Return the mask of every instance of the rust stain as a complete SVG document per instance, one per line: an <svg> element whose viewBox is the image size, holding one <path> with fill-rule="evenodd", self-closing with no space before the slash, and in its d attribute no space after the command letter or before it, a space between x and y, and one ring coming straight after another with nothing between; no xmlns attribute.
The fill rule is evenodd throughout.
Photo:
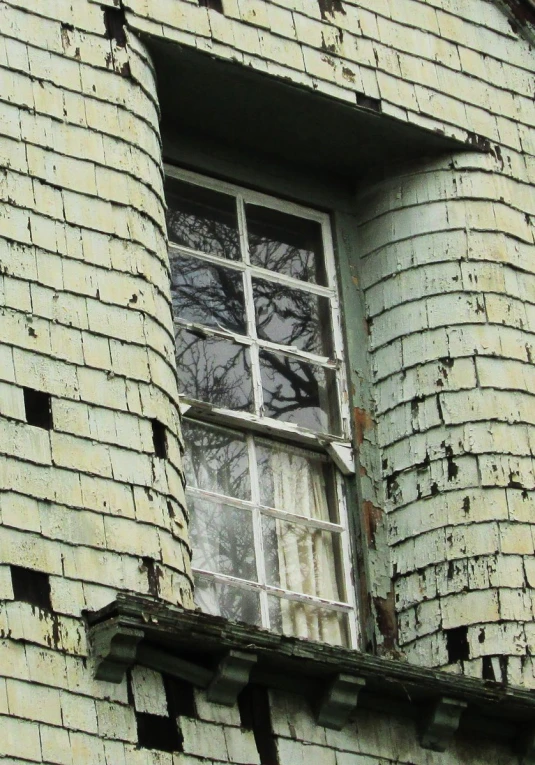
<svg viewBox="0 0 535 765"><path fill-rule="evenodd" d="M374 420L368 412L358 407L354 407L354 417L357 440L357 444L360 445L363 443L365 432L373 428L374 426Z"/></svg>
<svg viewBox="0 0 535 765"><path fill-rule="evenodd" d="M373 601L376 613L377 623L378 630L383 638L382 644L379 648L380 651L387 652L396 651L397 636L398 632L397 619L395 609L395 601L393 587L385 598L375 597Z"/></svg>
<svg viewBox="0 0 535 765"><path fill-rule="evenodd" d="M383 510L375 505L370 501L364 501L363 506L363 515L365 532L369 546L374 549L376 548L375 538L378 527L382 521L383 517Z"/></svg>

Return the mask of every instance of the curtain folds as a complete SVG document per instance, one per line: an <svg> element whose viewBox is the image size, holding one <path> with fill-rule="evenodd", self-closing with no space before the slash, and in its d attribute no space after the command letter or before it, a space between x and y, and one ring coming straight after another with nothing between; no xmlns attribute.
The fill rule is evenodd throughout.
<svg viewBox="0 0 535 765"><path fill-rule="evenodd" d="M335 554L332 534L300 524L290 523L277 519L276 523L280 587L288 590L330 600L341 600L337 582ZM280 450L272 453L272 464L275 507L309 518L330 522L326 488L323 474L314 469L314 464L297 454ZM344 642L337 612L319 611L316 606L296 601L281 599L282 628L284 633L339 645Z"/></svg>

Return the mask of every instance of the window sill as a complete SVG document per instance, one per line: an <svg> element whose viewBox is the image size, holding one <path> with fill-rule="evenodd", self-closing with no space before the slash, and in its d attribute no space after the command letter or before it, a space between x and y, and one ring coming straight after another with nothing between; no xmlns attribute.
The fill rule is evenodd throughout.
<svg viewBox="0 0 535 765"><path fill-rule="evenodd" d="M340 730L356 706L416 719L420 725L422 747L443 752L457 729L518 742L520 732L531 731L535 714L535 694L528 690L424 668L347 649L280 635L248 625L166 604L149 597L119 593L115 601L97 612L87 613L96 679L120 683L129 667L137 663L180 678L206 690L208 699L215 703L234 705L240 691L250 682L271 688L304 695L308 699L317 699L316 716L319 725Z"/></svg>

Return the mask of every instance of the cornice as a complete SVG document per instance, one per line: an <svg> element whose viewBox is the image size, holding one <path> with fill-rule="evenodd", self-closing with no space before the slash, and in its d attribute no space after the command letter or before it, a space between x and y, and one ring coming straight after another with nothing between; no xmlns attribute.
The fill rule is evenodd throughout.
<svg viewBox="0 0 535 765"><path fill-rule="evenodd" d="M87 614L95 678L120 683L130 666L140 664L186 681L206 691L207 698L215 703L233 705L242 689L249 683L302 694L313 704L318 725L340 730L356 708L362 708L413 719L419 729L421 747L444 752L454 735L482 734L523 750L525 764L535 755L535 695L529 690L413 665L347 649L276 634L251 626L166 604L148 597L119 593L115 601L99 611Z"/></svg>

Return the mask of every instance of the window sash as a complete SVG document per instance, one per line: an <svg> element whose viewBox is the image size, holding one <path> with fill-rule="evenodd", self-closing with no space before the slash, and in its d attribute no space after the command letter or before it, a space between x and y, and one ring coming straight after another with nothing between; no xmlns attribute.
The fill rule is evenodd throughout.
<svg viewBox="0 0 535 765"><path fill-rule="evenodd" d="M248 336L239 335L222 328L218 329L175 318L175 326L200 330L208 336L220 337L234 341L250 348L254 404L255 412L240 412L181 396L186 405L191 405L201 418L211 409L216 415L223 412L227 421L236 417L237 422L247 420L252 427L259 419L269 424L269 433L276 434L278 430L282 437L292 438L293 434L303 435L309 443L320 443L331 440L348 442L351 434L348 388L344 365L344 349L340 307L329 214L275 198L231 184L165 165L165 172L170 177L233 196L237 200L239 237L242 261L235 261L169 242L170 253L185 255L244 274L246 315ZM261 415L261 403L263 399L262 382L260 378L259 352L260 348L335 371L336 375L336 403L339 432L317 431ZM250 264L245 213L245 204L254 204L314 221L321 225L324 264L327 277L327 286L317 285ZM329 299L330 305L333 358L312 354L294 347L268 341L257 337L252 290L252 280L253 276Z"/></svg>
<svg viewBox="0 0 535 765"><path fill-rule="evenodd" d="M207 252L203 252L170 242L169 253L193 258L198 262L222 267L243 275L247 330L247 335L236 334L224 328L215 328L175 318L175 326L199 330L207 336L226 338L251 350L255 413L225 409L200 400L189 400L181 394L181 411L191 420L235 429L244 433L248 444L252 494L251 502L188 486L188 496L224 503L250 512L253 520L254 550L259 582L255 582L199 568L193 570L201 579L259 592L262 626L270 628L269 601L274 597L330 609L348 615L349 646L356 647L358 639L355 593L352 577L353 565L350 545L344 479L335 467L334 491L339 523L333 523L286 512L260 503L257 465L254 453L254 440L259 434L317 449L324 454L328 444L332 442L349 445L350 431L349 397L344 364L344 348L330 217L327 213L311 209L237 186L166 166L167 176L233 196L236 200L241 262ZM342 572L341 583L346 601L331 600L288 590L267 583L262 540L262 516L275 518L280 521L336 534L339 539L339 555ZM313 431L293 423L262 416L259 404L262 399L262 385L258 355L260 350L282 353L289 358L305 361L336 372L336 389L340 434ZM318 222L321 226L324 264L327 280L326 285L317 284L250 264L245 207L250 203ZM332 345L332 359L257 337L252 286L253 277L309 294L328 298L330 306Z"/></svg>

